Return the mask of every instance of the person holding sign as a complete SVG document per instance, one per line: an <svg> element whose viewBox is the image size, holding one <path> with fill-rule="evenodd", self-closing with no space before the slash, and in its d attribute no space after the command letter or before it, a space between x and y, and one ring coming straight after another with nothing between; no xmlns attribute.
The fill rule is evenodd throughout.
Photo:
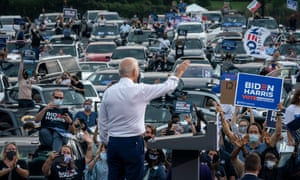
<svg viewBox="0 0 300 180"><path fill-rule="evenodd" d="M296 89L293 97L291 100L291 104L286 108L285 113L285 117L284 124L286 124L288 131L288 141L289 145L293 145L296 142L300 142L300 137L297 135L300 129L300 88Z"/></svg>

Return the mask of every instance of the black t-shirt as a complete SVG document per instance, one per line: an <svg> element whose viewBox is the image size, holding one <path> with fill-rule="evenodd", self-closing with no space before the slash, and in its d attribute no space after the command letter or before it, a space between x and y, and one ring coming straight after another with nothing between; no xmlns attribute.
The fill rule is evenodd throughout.
<svg viewBox="0 0 300 180"><path fill-rule="evenodd" d="M71 82L72 86L73 86L80 89L84 89L84 86L81 82L75 83L72 81ZM76 89L76 92L81 93L84 97L84 92L82 91L77 91Z"/></svg>
<svg viewBox="0 0 300 180"><path fill-rule="evenodd" d="M64 130L68 130L69 125L65 120L63 117L64 113L64 109L56 108L52 108L54 109L48 109L45 113L42 120L41 121L41 127L44 128L56 128ZM72 116L69 112L69 115L72 119Z"/></svg>
<svg viewBox="0 0 300 180"><path fill-rule="evenodd" d="M66 166L61 166L59 162L55 163L52 164L51 169L51 173L49 177L48 175L48 180L82 180L83 178L83 172L85 165L84 159L78 159L80 160L75 160L75 168L73 168Z"/></svg>
<svg viewBox="0 0 300 180"><path fill-rule="evenodd" d="M11 172L11 179L14 180L25 180L28 178L24 178L19 175L20 174L16 172L16 169L13 169ZM18 160L17 165L18 165L23 169L28 169L26 162L23 160ZM4 160L0 160L0 166L1 170L8 168L4 162L2 161ZM0 180L8 180L9 178L9 173L8 173L5 175L0 177Z"/></svg>

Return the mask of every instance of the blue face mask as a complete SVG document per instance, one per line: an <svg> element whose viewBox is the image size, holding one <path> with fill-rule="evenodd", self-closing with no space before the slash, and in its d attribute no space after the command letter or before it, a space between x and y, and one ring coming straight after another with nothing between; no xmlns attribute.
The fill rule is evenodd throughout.
<svg viewBox="0 0 300 180"><path fill-rule="evenodd" d="M107 160L107 153L105 152L101 152L100 154L100 158L105 161Z"/></svg>
<svg viewBox="0 0 300 180"><path fill-rule="evenodd" d="M259 135L255 134L249 134L249 142L251 143L255 143L259 141Z"/></svg>
<svg viewBox="0 0 300 180"><path fill-rule="evenodd" d="M58 105L56 106L62 105L63 101L64 100L58 99L54 99L53 101L54 105Z"/></svg>
<svg viewBox="0 0 300 180"><path fill-rule="evenodd" d="M247 132L247 126L241 126L237 129L239 129L239 133L242 134L246 134Z"/></svg>
<svg viewBox="0 0 300 180"><path fill-rule="evenodd" d="M69 163L70 163L72 158L70 154L64 154L64 162L68 164Z"/></svg>
<svg viewBox="0 0 300 180"><path fill-rule="evenodd" d="M91 111L92 107L91 105L84 105L84 109L87 111Z"/></svg>

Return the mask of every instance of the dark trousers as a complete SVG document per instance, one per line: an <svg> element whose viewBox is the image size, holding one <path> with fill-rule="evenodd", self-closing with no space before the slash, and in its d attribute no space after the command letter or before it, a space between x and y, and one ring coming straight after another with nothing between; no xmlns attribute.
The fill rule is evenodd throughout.
<svg viewBox="0 0 300 180"><path fill-rule="evenodd" d="M132 137L110 137L107 149L107 159L109 171L108 178L110 180L124 180L126 177L126 180L142 180L144 173L144 141L142 136L136 136Z"/></svg>

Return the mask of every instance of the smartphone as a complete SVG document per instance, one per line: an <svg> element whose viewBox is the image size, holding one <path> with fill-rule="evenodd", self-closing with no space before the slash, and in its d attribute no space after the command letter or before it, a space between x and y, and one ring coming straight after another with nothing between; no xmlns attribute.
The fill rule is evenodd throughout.
<svg viewBox="0 0 300 180"><path fill-rule="evenodd" d="M65 114L69 112L68 108L62 108L63 115L64 114Z"/></svg>
<svg viewBox="0 0 300 180"><path fill-rule="evenodd" d="M54 160L52 161L56 163L57 161L59 163L64 161L64 156L65 155L61 154L57 156L56 156Z"/></svg>

